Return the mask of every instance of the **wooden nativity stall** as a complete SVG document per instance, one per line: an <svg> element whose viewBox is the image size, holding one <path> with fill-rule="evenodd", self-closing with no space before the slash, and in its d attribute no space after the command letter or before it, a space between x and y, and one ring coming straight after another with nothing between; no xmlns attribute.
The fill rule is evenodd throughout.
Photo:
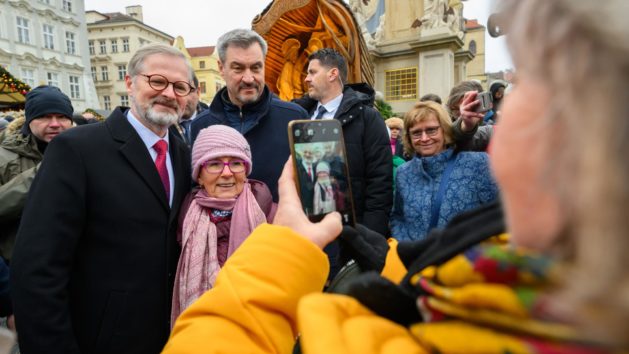
<svg viewBox="0 0 629 354"><path fill-rule="evenodd" d="M274 0L252 21L252 28L266 39L269 47L265 63L266 81L269 88L284 100L302 97L307 90L304 86L309 55L320 48L331 47L336 49L346 57L348 64L348 83L366 82L373 87L374 81L373 65L360 29L348 5L343 0Z"/></svg>

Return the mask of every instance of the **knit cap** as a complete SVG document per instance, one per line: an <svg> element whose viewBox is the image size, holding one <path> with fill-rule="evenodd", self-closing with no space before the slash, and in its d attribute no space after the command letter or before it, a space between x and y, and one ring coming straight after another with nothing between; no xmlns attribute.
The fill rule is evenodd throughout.
<svg viewBox="0 0 629 354"><path fill-rule="evenodd" d="M29 125L32 120L42 117L48 114L61 114L69 118L72 118L74 109L69 98L58 87L43 85L35 88L26 94L25 109L25 117L26 119L21 131L24 136L29 135L31 133Z"/></svg>
<svg viewBox="0 0 629 354"><path fill-rule="evenodd" d="M247 164L247 176L251 173L252 167L251 152L249 144L243 136L236 130L228 126L222 125L213 125L200 131L194 143L192 151L192 166L193 170L192 175L193 180L197 182L201 167L207 161L224 157L235 157L244 160Z"/></svg>
<svg viewBox="0 0 629 354"><path fill-rule="evenodd" d="M316 173L325 172L329 174L330 172L330 167L328 163L323 161L320 161L316 166Z"/></svg>

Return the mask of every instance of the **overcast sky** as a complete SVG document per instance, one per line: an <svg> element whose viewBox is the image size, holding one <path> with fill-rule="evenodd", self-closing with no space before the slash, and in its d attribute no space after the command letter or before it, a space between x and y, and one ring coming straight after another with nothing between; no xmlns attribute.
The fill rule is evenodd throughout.
<svg viewBox="0 0 629 354"><path fill-rule="evenodd" d="M261 12L271 1L267 0L222 0L218 1L198 0L153 1L145 0L85 0L85 10L95 10L101 12L125 12L125 7L131 5L142 5L143 9L144 22L149 25L174 37L180 35L184 38L186 47L194 47L215 45L217 39L222 33L235 28L251 28L251 23L254 17ZM512 67L511 63L502 38L496 39L486 36L486 71L493 72ZM469 19L477 18L481 24L486 25L487 18L490 12L490 0L470 0L464 3L464 16Z"/></svg>

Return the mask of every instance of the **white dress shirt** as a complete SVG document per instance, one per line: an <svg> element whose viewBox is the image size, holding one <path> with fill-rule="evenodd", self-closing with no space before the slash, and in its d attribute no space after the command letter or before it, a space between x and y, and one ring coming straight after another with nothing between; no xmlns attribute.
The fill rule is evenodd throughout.
<svg viewBox="0 0 629 354"><path fill-rule="evenodd" d="M343 97L342 93L336 97L325 104L324 106L326 110L321 119L333 119L341 103ZM311 120L317 119L316 118L319 107L323 105L319 101L311 117Z"/></svg>

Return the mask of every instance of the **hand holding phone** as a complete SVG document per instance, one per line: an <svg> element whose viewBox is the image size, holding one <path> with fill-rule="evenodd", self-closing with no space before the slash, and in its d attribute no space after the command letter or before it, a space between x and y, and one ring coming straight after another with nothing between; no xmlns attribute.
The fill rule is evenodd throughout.
<svg viewBox="0 0 629 354"><path fill-rule="evenodd" d="M339 235L342 227L340 214L336 213L326 216L320 223L312 223L303 212L301 208L301 204L294 180L294 170L292 158L290 158L285 165L281 176L278 182L279 200L277 212L274 219L273 224L288 227L309 240L322 249Z"/></svg>
<svg viewBox="0 0 629 354"><path fill-rule="evenodd" d="M478 93L476 98L479 102L475 108L475 112L479 113L483 113L489 111L492 107L492 103L493 101L491 92L485 91L484 92Z"/></svg>
<svg viewBox="0 0 629 354"><path fill-rule="evenodd" d="M327 214L336 210L341 214L343 224L354 225L354 209L341 125L337 120L297 120L289 123L288 129L291 152L296 180L303 210L311 221L319 221Z"/></svg>
<svg viewBox="0 0 629 354"><path fill-rule="evenodd" d="M464 94L464 96L459 106L460 108L460 118L462 121L461 126L462 132L469 132L473 130L484 117L485 113L476 111L478 104L479 106L478 99L480 93L473 91L469 91Z"/></svg>

